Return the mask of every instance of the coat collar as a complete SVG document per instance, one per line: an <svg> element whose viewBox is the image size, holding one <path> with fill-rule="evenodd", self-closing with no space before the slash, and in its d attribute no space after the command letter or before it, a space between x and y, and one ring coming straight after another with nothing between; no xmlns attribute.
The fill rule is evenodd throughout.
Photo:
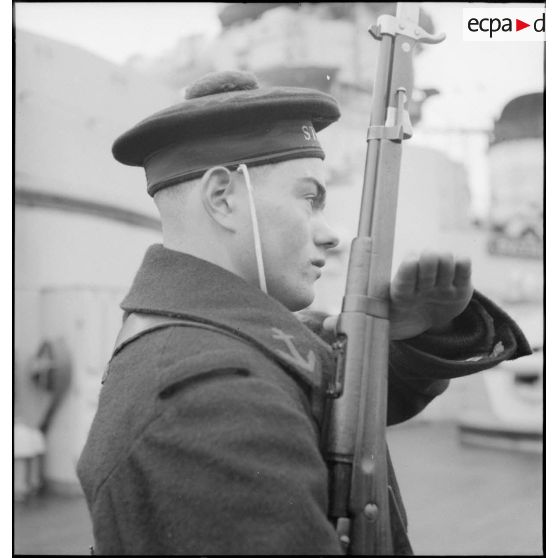
<svg viewBox="0 0 558 558"><path fill-rule="evenodd" d="M332 372L333 361L330 347L304 325L280 303L234 274L218 266L188 254L168 249L159 244L149 247L129 293L120 306L127 312L140 312L181 317L222 327L248 340L277 360L292 373L313 388L323 389L324 381Z"/></svg>

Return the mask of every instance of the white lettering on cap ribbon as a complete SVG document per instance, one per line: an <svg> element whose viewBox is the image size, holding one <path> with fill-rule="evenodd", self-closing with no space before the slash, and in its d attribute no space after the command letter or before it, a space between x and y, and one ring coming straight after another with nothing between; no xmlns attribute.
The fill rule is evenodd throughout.
<svg viewBox="0 0 558 558"><path fill-rule="evenodd" d="M311 125L303 125L301 129L304 137L307 141L316 140L318 139L314 127Z"/></svg>

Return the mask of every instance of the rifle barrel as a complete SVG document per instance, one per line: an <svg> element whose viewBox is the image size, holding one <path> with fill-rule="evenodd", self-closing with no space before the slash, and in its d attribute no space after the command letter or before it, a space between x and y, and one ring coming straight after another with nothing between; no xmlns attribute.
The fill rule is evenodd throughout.
<svg viewBox="0 0 558 558"><path fill-rule="evenodd" d="M438 42L444 38L430 36L418 27L419 6L398 2L396 18L382 15L371 32L380 41L379 56L374 84L358 233L351 246L347 282L342 310L337 323L338 348L340 355L334 393L339 397L332 402L329 426L325 434L325 454L330 467L330 517L336 521L341 544L349 554L393 554L390 520L386 439L389 339L389 289L393 251L402 141L411 135L409 116L404 106L411 97L413 75L412 68L412 48L417 41Z"/></svg>

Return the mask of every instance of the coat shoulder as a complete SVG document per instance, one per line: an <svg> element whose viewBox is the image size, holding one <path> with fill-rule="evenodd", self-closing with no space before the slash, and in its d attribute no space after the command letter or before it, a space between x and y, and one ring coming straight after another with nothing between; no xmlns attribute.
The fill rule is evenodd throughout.
<svg viewBox="0 0 558 558"><path fill-rule="evenodd" d="M170 391L177 390L183 385L195 381L204 381L216 373L234 372L238 375L253 376L280 386L290 391L294 388L300 389L301 385L286 373L282 365L250 341L213 331L209 331L193 327L174 327L168 329L164 347L159 356L157 364L158 377L157 382L157 393L168 395Z"/></svg>

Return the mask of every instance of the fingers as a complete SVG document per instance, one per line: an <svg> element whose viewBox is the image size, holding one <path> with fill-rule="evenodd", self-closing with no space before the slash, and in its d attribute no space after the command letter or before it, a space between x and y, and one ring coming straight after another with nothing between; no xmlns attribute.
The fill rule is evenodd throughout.
<svg viewBox="0 0 558 558"><path fill-rule="evenodd" d="M419 261L418 284L418 289L425 291L431 289L436 285L438 272L439 261L439 257L437 254L429 252L423 252L420 257Z"/></svg>
<svg viewBox="0 0 558 558"><path fill-rule="evenodd" d="M455 263L453 255L449 253L440 256L438 260L438 264L436 282L436 286L443 288L450 288L453 284L455 269Z"/></svg>
<svg viewBox="0 0 558 558"><path fill-rule="evenodd" d="M453 285L457 288L461 288L469 286L471 282L472 268L471 260L468 258L464 258L457 261L455 265L455 272L453 281Z"/></svg>
<svg viewBox="0 0 558 558"><path fill-rule="evenodd" d="M413 296L416 292L418 276L418 261L415 259L407 259L401 263L395 276L391 284L390 295L393 298L405 299Z"/></svg>
<svg viewBox="0 0 558 558"><path fill-rule="evenodd" d="M402 262L392 283L391 294L401 297L408 297L419 291L427 291L435 288L439 289L462 288L470 285L471 275L471 262L469 258L460 258L456 260L451 253L440 254L432 252L423 252L419 258L408 258Z"/></svg>

